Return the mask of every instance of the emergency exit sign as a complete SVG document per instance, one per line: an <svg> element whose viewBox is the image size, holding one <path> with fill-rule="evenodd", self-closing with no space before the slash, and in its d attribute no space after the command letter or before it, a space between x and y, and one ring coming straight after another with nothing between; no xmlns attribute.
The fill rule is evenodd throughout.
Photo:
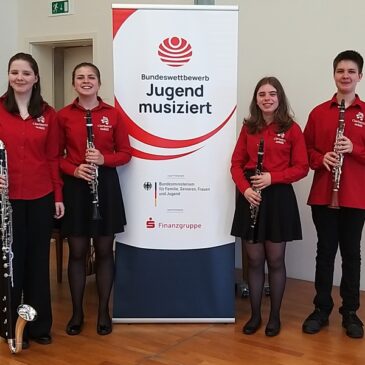
<svg viewBox="0 0 365 365"><path fill-rule="evenodd" d="M70 14L70 1L68 0L62 0L60 1L51 1L51 15L55 16L58 15L66 15Z"/></svg>

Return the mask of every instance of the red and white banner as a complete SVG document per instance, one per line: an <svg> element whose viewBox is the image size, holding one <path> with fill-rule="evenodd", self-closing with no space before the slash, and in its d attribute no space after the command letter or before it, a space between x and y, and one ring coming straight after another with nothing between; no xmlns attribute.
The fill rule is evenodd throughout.
<svg viewBox="0 0 365 365"><path fill-rule="evenodd" d="M118 235L117 240L136 247L166 249L185 249L211 247L232 242L232 238L229 234L234 204L234 189L229 172L230 158L235 141L236 125L237 63L237 12L226 8L208 7L147 7L132 9L119 5L114 5L114 64L115 98L127 121L135 158L120 174L128 218L128 227L125 233Z"/></svg>
<svg viewBox="0 0 365 365"><path fill-rule="evenodd" d="M236 139L238 7L206 6L189 6L113 5L113 37L115 104L121 111L128 126L134 156L129 164L119 170L127 218L126 232L117 235L116 261L117 265L114 299L114 321L142 321L203 321L232 321L234 316L234 238L230 235L234 206L235 188L230 175L230 159Z"/></svg>

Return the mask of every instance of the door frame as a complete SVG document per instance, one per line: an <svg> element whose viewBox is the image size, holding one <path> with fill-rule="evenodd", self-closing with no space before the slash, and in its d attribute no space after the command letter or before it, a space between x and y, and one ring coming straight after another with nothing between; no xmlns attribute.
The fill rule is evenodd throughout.
<svg viewBox="0 0 365 365"><path fill-rule="evenodd" d="M54 106L56 98L55 93L55 80L60 72L59 65L55 67L55 52L57 48L83 46L92 46L92 53L94 61L95 59L97 45L96 38L96 33L83 33L85 34L62 35L58 35L27 38L26 41L26 47L28 51L36 60L39 66L42 91L42 96L50 105Z"/></svg>

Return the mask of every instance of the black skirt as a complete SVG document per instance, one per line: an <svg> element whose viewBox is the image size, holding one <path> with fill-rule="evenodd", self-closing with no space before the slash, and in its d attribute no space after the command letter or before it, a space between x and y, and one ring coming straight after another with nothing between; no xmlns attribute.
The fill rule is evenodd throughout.
<svg viewBox="0 0 365 365"><path fill-rule="evenodd" d="M244 240L262 243L266 241L279 242L286 242L302 239L302 234L300 218L296 197L293 188L291 184L273 184L262 190L261 195L262 198L255 227L252 229L251 224L252 224L250 207L249 203L242 193L238 193L236 201L236 206L231 233L233 236L240 237Z"/></svg>
<svg viewBox="0 0 365 365"><path fill-rule="evenodd" d="M98 186L99 208L101 220L92 220L92 213L93 207L89 184L84 180L68 175L64 175L64 185L63 189L65 209L65 215L62 221L61 228L61 232L65 237L72 236L109 236L124 231L124 226L126 223L125 211L117 172L115 168L101 166L98 170Z"/></svg>

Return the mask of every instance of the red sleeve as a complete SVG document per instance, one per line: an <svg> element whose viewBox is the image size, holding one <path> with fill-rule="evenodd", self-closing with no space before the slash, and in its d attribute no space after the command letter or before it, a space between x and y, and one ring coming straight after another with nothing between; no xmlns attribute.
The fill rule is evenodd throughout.
<svg viewBox="0 0 365 365"><path fill-rule="evenodd" d="M234 182L239 190L242 194L250 187L250 184L245 177L244 172L244 168L249 160L249 156L247 152L247 129L243 126L236 144L231 160L231 174Z"/></svg>
<svg viewBox="0 0 365 365"><path fill-rule="evenodd" d="M126 164L130 161L131 157L131 148L127 129L123 121L120 113L115 109L116 113L117 122L113 132L114 146L114 153L103 153L104 159L104 165L110 167L115 167Z"/></svg>
<svg viewBox="0 0 365 365"><path fill-rule="evenodd" d="M55 197L55 202L62 202L63 200L62 190L63 182L60 176L59 155L59 127L58 122L56 116L56 112L50 108L49 111L49 129L47 137L46 148L46 154L48 163L50 167L51 176Z"/></svg>
<svg viewBox="0 0 365 365"><path fill-rule="evenodd" d="M61 172L68 175L74 176L74 173L77 167L77 166L68 161L65 157L66 157L65 153L66 147L66 141L65 130L64 121L60 113L57 113L57 120L59 127L59 163Z"/></svg>
<svg viewBox="0 0 365 365"><path fill-rule="evenodd" d="M361 164L365 165L365 146L355 143L353 143L353 149L350 155Z"/></svg>
<svg viewBox="0 0 365 365"><path fill-rule="evenodd" d="M307 149L309 164L310 168L314 170L325 169L323 162L324 155L315 148L315 125L316 123L313 111L312 111L309 116L306 126L304 130L304 136Z"/></svg>
<svg viewBox="0 0 365 365"><path fill-rule="evenodd" d="M60 161L60 168L62 172L69 175L74 176L74 173L77 167L77 166L68 161L67 159L61 156Z"/></svg>
<svg viewBox="0 0 365 365"><path fill-rule="evenodd" d="M271 174L271 184L282 183L289 184L299 180L305 177L308 173L309 169L307 153L304 137L302 131L297 123L293 123L293 124L290 130L291 137L290 138L291 148L291 152L289 166L281 171L270 172Z"/></svg>

